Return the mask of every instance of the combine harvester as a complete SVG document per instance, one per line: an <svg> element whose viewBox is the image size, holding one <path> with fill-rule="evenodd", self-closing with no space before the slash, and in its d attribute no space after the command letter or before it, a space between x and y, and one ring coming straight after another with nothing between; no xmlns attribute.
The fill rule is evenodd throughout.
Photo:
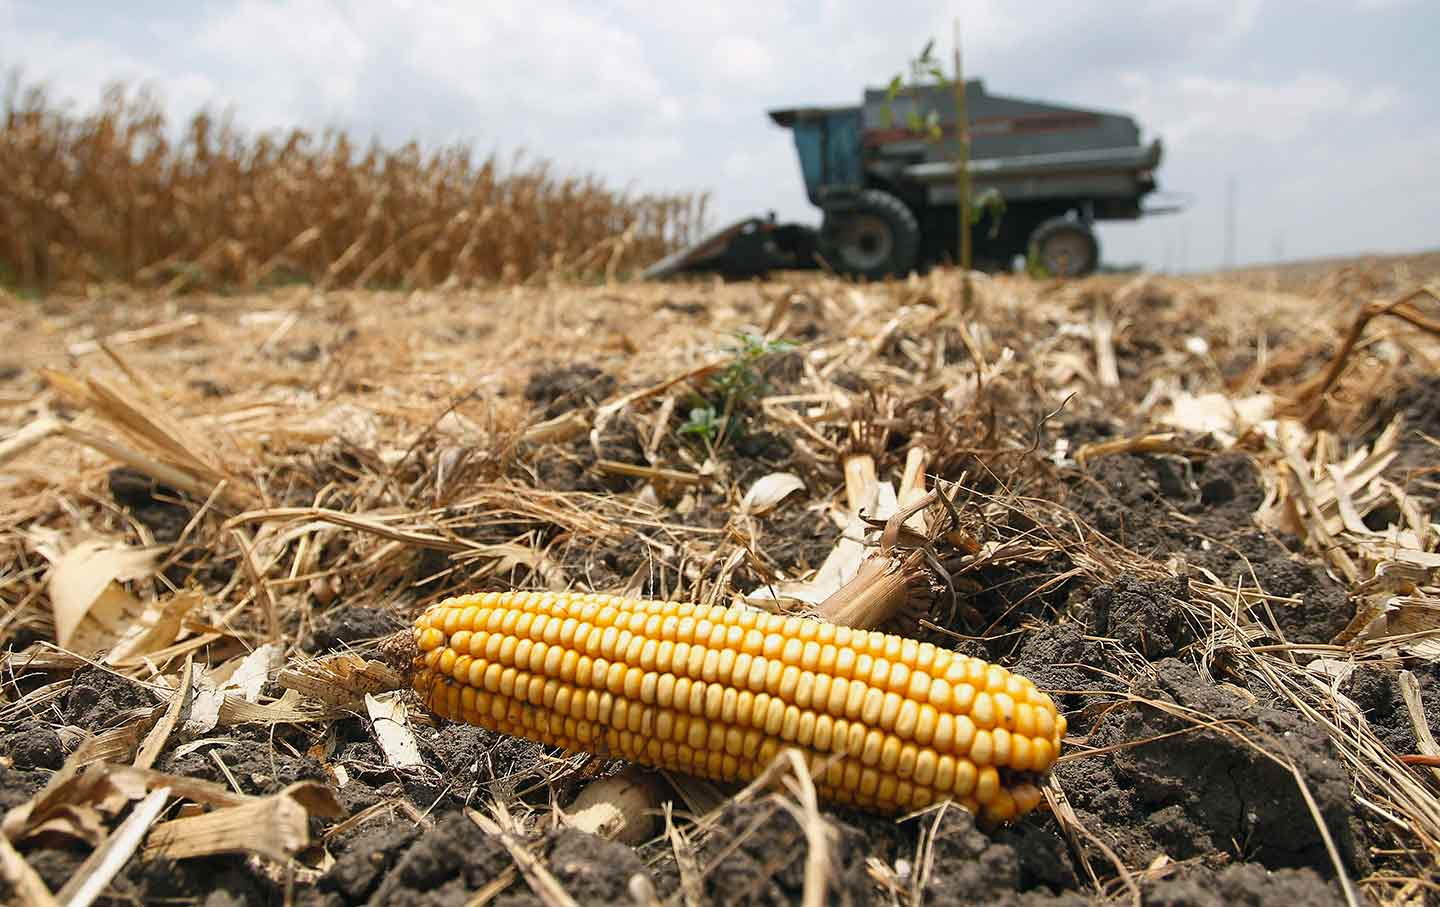
<svg viewBox="0 0 1440 907"><path fill-rule="evenodd" d="M743 219L654 264L643 274L647 279L703 271L739 278L763 275L772 270L826 267L850 276L879 279L954 261L958 234L956 159L959 147L952 88L938 85L918 87L889 101L886 89L867 89L862 106L771 110L775 124L792 130L808 197L823 213L822 227L776 223L774 217ZM1142 200L1157 189L1154 174L1163 154L1159 140L1141 144L1139 127L1129 116L1041 103L987 93L981 79L966 82L971 144L970 177L974 196L993 188L1004 201L1003 214L988 211L972 232L975 266L992 270L1010 270L1017 256L1030 258L1052 276L1080 276L1095 271L1101 258L1093 223L1102 220L1132 220L1177 209L1142 207ZM932 141L907 129L911 113L940 112L941 141Z"/></svg>

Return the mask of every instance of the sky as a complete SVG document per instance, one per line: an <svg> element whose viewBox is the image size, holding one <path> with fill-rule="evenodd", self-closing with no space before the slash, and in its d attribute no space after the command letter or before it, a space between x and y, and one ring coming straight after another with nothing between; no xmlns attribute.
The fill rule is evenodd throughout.
<svg viewBox="0 0 1440 907"><path fill-rule="evenodd" d="M1100 228L1105 260L1171 271L1208 270L1225 264L1227 190L1234 193L1235 265L1372 252L1398 252L1440 247L1440 4L1429 0L1065 0L925 2L910 0L735 0L700 4L676 0L496 0L350 3L339 0L229 0L218 2L0 0L0 73L15 72L83 111L97 103L107 82L150 86L177 123L197 111L228 112L248 131L344 127L356 138L398 144L414 139L431 148L459 141L507 156L521 149L567 173L594 174L620 190L710 192L713 223L774 210L781 219L818 224L819 212L806 200L790 133L771 123L765 111L788 106L858 104L864 87L884 85L932 37L948 58L954 18L961 19L966 74L983 78L989 92L1130 114L1167 148L1158 182L1186 212Z"/></svg>

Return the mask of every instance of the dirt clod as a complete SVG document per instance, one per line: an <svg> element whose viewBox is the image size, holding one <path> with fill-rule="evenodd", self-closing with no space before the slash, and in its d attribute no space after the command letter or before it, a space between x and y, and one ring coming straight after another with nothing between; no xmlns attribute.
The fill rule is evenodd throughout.
<svg viewBox="0 0 1440 907"><path fill-rule="evenodd" d="M803 829L790 813L772 801L754 801L729 807L719 822L729 833L711 838L705 852L706 861L718 861L705 880L706 901L718 905L788 905L800 902L804 892L804 868L808 847ZM858 905L871 903L871 884L865 869L865 836L859 829L830 817L834 834L831 840L828 904Z"/></svg>
<svg viewBox="0 0 1440 907"><path fill-rule="evenodd" d="M306 645L308 650L317 654L344 648L349 645L365 641L372 641L391 634L405 626L401 618L391 609L372 607L361 605L344 605L326 612L318 617Z"/></svg>
<svg viewBox="0 0 1440 907"><path fill-rule="evenodd" d="M1251 703L1214 685L1179 660L1167 659L1154 665L1154 679L1137 684L1131 693L1164 705L1140 703L1108 711L1088 738L1091 746L1118 750L1063 765L1058 772L1081 817L1092 829L1104 827L1117 843L1117 853L1131 865L1144 865L1163 853L1178 861L1221 853L1240 860L1257 860L1272 868L1310 868L1330 878L1335 871L1289 765L1296 766L1350 871L1362 869L1367 862L1349 821L1349 779L1322 732L1293 713ZM1204 722L1224 722L1220 728L1196 730Z"/></svg>
<svg viewBox="0 0 1440 907"><path fill-rule="evenodd" d="M98 668L88 668L76 673L64 699L63 710L68 723L95 732L107 729L119 716L155 706L158 702L139 685L117 675Z"/></svg>

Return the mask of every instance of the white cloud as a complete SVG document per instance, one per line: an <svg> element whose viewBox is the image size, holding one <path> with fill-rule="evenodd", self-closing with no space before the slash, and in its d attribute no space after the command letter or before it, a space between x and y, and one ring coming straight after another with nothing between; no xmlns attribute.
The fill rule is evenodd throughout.
<svg viewBox="0 0 1440 907"><path fill-rule="evenodd" d="M1400 91L1387 85L1361 86L1332 75L1313 73L1299 75L1280 83L1226 79L1201 75L1161 78L1149 74L1129 73L1121 78L1131 93L1127 104L1142 121L1172 144L1196 149L1226 144L1238 139L1256 139L1273 143L1290 142L1313 130L1338 127L1356 118L1389 112L1402 104Z"/></svg>

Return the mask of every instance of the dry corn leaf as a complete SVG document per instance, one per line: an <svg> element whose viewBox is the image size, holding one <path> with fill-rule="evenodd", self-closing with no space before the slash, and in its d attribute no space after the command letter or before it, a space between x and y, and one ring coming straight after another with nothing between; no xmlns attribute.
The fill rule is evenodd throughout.
<svg viewBox="0 0 1440 907"><path fill-rule="evenodd" d="M383 699L366 693L365 702L373 732L390 765L396 768L414 768L424 765L417 742L409 726L408 718L409 710L404 694L388 694Z"/></svg>
<svg viewBox="0 0 1440 907"><path fill-rule="evenodd" d="M334 818L343 816L344 812L327 788L315 782L300 782L276 794L221 808L208 813L176 819L154 826L146 842L143 858L176 860L225 853L251 853L282 862L309 845L309 817L313 815Z"/></svg>
<svg viewBox="0 0 1440 907"><path fill-rule="evenodd" d="M1252 428L1261 426L1272 418L1275 408L1275 398L1266 392L1244 397L1231 397L1221 393L1210 393L1195 395L1181 393L1173 397L1170 411L1160 419L1164 424L1186 431L1212 434L1226 446L1232 445Z"/></svg>
<svg viewBox="0 0 1440 907"><path fill-rule="evenodd" d="M280 685L305 696L336 706L358 705L367 694L375 694L403 688L405 684L404 678L383 662L367 660L357 655L347 653L315 660L282 670L276 680Z"/></svg>
<svg viewBox="0 0 1440 907"><path fill-rule="evenodd" d="M146 608L118 583L149 576L161 548L136 548L114 541L90 540L68 546L60 534L45 530L32 530L29 537L34 548L51 563L48 584L58 646L90 656L110 647L142 620Z"/></svg>
<svg viewBox="0 0 1440 907"><path fill-rule="evenodd" d="M205 598L200 591L187 591L176 594L164 602L154 602L145 607L136 621L122 633L121 637L110 650L104 662L115 667L134 667L143 664L147 657L171 647L179 639L185 617Z"/></svg>
<svg viewBox="0 0 1440 907"><path fill-rule="evenodd" d="M282 660L282 647L275 643L266 643L244 656L232 660L211 673L211 677L219 682L223 691L237 696L249 702L256 702L265 684Z"/></svg>
<svg viewBox="0 0 1440 907"><path fill-rule="evenodd" d="M741 514L761 515L775 508L789 495L805 489L804 482L795 474L783 472L775 472L764 476L753 483L742 499L739 510Z"/></svg>
<svg viewBox="0 0 1440 907"><path fill-rule="evenodd" d="M148 791L144 777L114 770L119 767L106 764L92 764L66 776L64 767L50 783L33 797L8 811L2 824L5 836L16 842L45 833L77 839L93 847L98 845L105 835L103 815L114 815L132 801L144 797Z"/></svg>

